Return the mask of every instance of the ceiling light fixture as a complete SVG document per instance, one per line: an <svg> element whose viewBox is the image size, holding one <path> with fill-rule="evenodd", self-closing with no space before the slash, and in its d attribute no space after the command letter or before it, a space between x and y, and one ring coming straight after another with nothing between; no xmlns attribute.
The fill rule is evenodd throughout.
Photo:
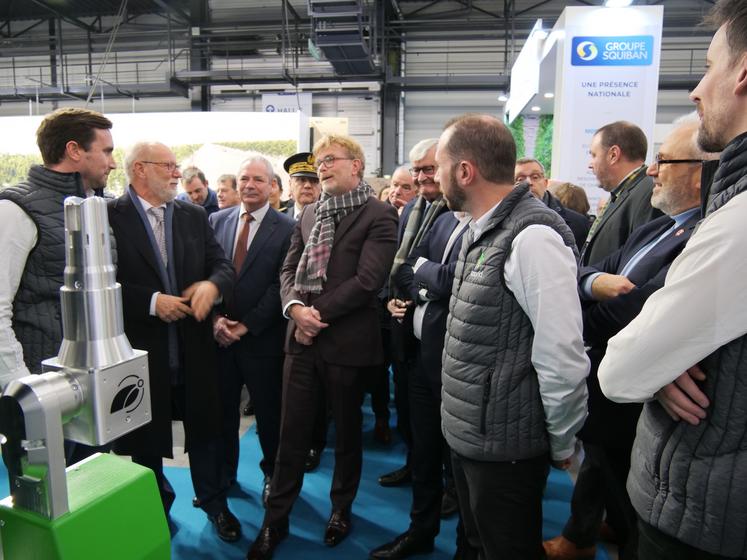
<svg viewBox="0 0 747 560"><path fill-rule="evenodd" d="M544 93L544 98L549 99L555 98L554 97L554 93L552 92L548 92Z"/></svg>
<svg viewBox="0 0 747 560"><path fill-rule="evenodd" d="M504 94L500 94L502 95L499 95L498 100L500 102L504 102L508 101L508 97Z"/></svg>
<svg viewBox="0 0 747 560"><path fill-rule="evenodd" d="M539 112L541 109L541 107L539 106L533 106L532 105L531 110L535 112Z"/></svg>

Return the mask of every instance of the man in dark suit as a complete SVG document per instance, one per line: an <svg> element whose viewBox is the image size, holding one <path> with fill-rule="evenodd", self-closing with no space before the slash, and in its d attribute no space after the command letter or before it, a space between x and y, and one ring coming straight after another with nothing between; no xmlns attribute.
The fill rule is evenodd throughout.
<svg viewBox="0 0 747 560"><path fill-rule="evenodd" d="M325 391L336 426L335 467L331 490L332 512L324 536L325 545L335 546L349 534L351 508L360 480L362 456L360 369L383 361L377 312L377 293L384 283L395 252L397 216L393 207L378 200L373 191L363 180L364 159L362 147L346 136L324 136L313 149L323 194L319 202L305 208L291 239L291 246L281 272L281 294L284 312L290 319L287 337L280 442L263 525L246 558L254 560L269 558L280 541L287 536L290 511L301 489L304 472L304 461L311 442L312 426L308 419L317 413L319 391Z"/></svg>
<svg viewBox="0 0 747 560"><path fill-rule="evenodd" d="M654 184L651 204L666 214L633 231L624 246L599 262L580 269L579 286L584 304L584 336L591 364L591 373L587 380L589 391L589 414L579 436L584 442L585 457L574 489L570 516L562 535L544 543L549 560L594 557L595 544L605 509L608 522L619 542L621 559L636 558L636 517L625 489L625 483L630 465L630 456L641 404L617 404L605 398L599 387L597 370L606 351L607 341L638 315L648 297L663 286L665 277L671 263L683 249L700 218L700 161L707 157L696 145L697 119L690 118L675 128L665 140L655 162L646 169Z"/></svg>
<svg viewBox="0 0 747 560"><path fill-rule="evenodd" d="M412 436L410 422L408 381L411 370L414 366L416 353L411 329L412 303L407 300L407 296L399 293L394 279L398 269L431 228L437 217L448 210L439 184L435 179L437 168L435 160L437 138L430 138L419 141L410 149L409 156L412 165L410 171L418 191L418 196L405 205L400 215L398 230L398 247L390 274L387 289L379 296L386 298L388 311L392 317L390 339L391 343L393 375L395 386L395 404L397 412L397 427L408 448L407 457L405 465L379 477L379 484L386 487L404 484L411 480L411 469L410 460L412 444Z"/></svg>
<svg viewBox="0 0 747 560"><path fill-rule="evenodd" d="M234 272L211 230L204 208L189 202L175 200L180 173L175 157L168 147L159 143L138 143L126 154L125 168L130 184L123 196L109 203L109 219L117 244L117 280L122 287L125 332L133 346L148 351L152 413L151 422L114 442L114 451L132 456L133 461L154 470L166 514L176 497L162 469L162 457L172 457L171 420L183 420L195 495L223 540L234 541L241 537L241 525L227 507L225 492L220 479L220 398L217 380L215 348L210 321L205 321L218 298L232 291Z"/></svg>
<svg viewBox="0 0 747 560"><path fill-rule="evenodd" d="M600 184L601 188L610 193L610 199L600 212L592 225L585 242L580 249L580 265L586 265L598 262L622 246L634 229L662 215L660 211L652 207L650 202L653 185L652 180L646 176L645 158L647 150L647 140L642 130L634 124L622 120L601 127L593 137L590 149L591 161L589 165Z"/></svg>
<svg viewBox="0 0 747 560"><path fill-rule="evenodd" d="M238 189L242 200L241 205L215 213L208 218L226 255L231 255L236 273L236 282L233 293L227 299L223 315L216 315L213 322L214 336L219 345L218 358L223 401L223 438L225 446L224 485L229 488L236 480L239 454L239 403L242 384L246 384L254 402L258 436L263 454L260 467L264 475L262 496L266 499L273 471L279 436L283 353L283 338L286 326L280 303L280 269L288 250L295 221L270 207L269 198L274 173L270 162L260 155L242 163L237 174Z"/></svg>
<svg viewBox="0 0 747 560"><path fill-rule="evenodd" d="M455 269L461 247L463 236L470 220L467 214L447 212L437 219L430 230L397 272L395 280L400 292L415 303L412 323L416 345L416 364L409 380L409 392L413 445L411 462L413 495L410 528L392 541L373 550L370 557L376 559L399 559L433 550L433 540L439 532L442 496L444 490L443 471L444 458L449 454L441 429L441 362L448 309Z"/></svg>
<svg viewBox="0 0 747 560"><path fill-rule="evenodd" d="M527 182L533 195L559 214L570 228L576 241L577 248L581 248L586 239L590 226L588 218L564 206L548 189L548 180L545 175L545 168L539 160L532 158L519 158L516 163L514 179L516 183Z"/></svg>

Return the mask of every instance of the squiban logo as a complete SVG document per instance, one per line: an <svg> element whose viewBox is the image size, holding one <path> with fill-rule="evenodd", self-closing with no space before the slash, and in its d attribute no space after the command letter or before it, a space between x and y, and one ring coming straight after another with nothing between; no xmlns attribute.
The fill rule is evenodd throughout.
<svg viewBox="0 0 747 560"><path fill-rule="evenodd" d="M590 41L583 41L578 44L576 48L576 53L581 60L586 61L590 61L595 59L598 55L598 50L594 43Z"/></svg>
<svg viewBox="0 0 747 560"><path fill-rule="evenodd" d="M634 36L590 36L572 37L571 64L575 66L644 66L653 64L654 48L653 35L636 35Z"/></svg>
<svg viewBox="0 0 747 560"><path fill-rule="evenodd" d="M145 395L144 386L145 384L143 379L135 375L130 375L121 380L118 386L119 388L113 399L110 409L110 415L124 409L128 413L134 411L141 403Z"/></svg>

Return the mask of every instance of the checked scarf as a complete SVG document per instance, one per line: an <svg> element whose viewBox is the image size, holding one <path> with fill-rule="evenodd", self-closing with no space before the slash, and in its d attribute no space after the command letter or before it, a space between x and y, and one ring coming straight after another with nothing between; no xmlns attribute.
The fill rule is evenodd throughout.
<svg viewBox="0 0 747 560"><path fill-rule="evenodd" d="M298 265L295 278L295 290L301 293L321 293L327 277L327 266L331 255L336 227L344 217L351 213L364 204L368 198L375 195L374 190L362 180L356 188L342 195L332 196L323 192L315 211L315 221Z"/></svg>
<svg viewBox="0 0 747 560"><path fill-rule="evenodd" d="M430 204L421 222L420 217L428 203L421 195L414 205L408 217L399 247L396 253L390 273L389 284L389 298L397 297L399 291L396 287L394 280L397 272L400 267L410 255L413 249L417 247L424 236L428 231L435 220L440 214L441 209L446 205L444 198L442 197Z"/></svg>

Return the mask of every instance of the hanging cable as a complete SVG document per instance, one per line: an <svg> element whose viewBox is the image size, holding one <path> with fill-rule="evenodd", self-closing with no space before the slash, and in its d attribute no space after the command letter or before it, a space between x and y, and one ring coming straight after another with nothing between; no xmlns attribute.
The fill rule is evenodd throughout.
<svg viewBox="0 0 747 560"><path fill-rule="evenodd" d="M99 83L102 73L108 62L119 28L122 23L127 6L128 0L122 0L116 18L104 55L104 58L100 65L93 83L92 84L86 100L86 107L88 107L96 88Z"/></svg>

